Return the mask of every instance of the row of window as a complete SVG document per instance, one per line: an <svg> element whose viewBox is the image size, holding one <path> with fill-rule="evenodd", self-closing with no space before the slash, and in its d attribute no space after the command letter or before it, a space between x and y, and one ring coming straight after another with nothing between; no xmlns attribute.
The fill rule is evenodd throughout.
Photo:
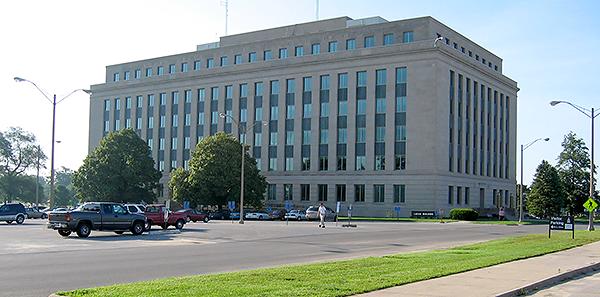
<svg viewBox="0 0 600 297"><path fill-rule="evenodd" d="M449 205L472 205L471 196L471 187L452 186L448 186L448 201L447 201ZM508 190L501 190L493 189L492 197L493 197L492 203L494 207L514 207L514 202L510 193ZM479 188L479 202L475 201L474 205L478 205L479 208L486 208L485 201L485 188Z"/></svg>
<svg viewBox="0 0 600 297"><path fill-rule="evenodd" d="M448 168L452 172L503 178L509 178L510 126L510 97L483 84L450 70L449 89L449 139Z"/></svg>
<svg viewBox="0 0 600 297"><path fill-rule="evenodd" d="M466 50L464 46L459 46L456 42L452 42L452 46L455 50L459 50L462 54L467 55L472 58L474 57L476 61L481 62L482 64L494 69L496 71L500 70L499 69L498 65L496 65L482 57L480 58L479 54L475 54L470 50ZM446 45L450 46L451 42L449 38L445 37L444 38ZM438 33L437 32L437 36L439 39L442 35Z"/></svg>
<svg viewBox="0 0 600 297"><path fill-rule="evenodd" d="M216 62L214 57L206 58L204 64L201 59L193 61L193 70L198 71L202 68L210 69L216 67L218 61L218 66L223 67L230 65L229 56L220 56ZM235 54L233 58L233 64L236 65L244 63L251 63L259 61L257 52L249 52L245 57L241 54ZM178 68L176 64L169 64L166 73L165 66L157 66L156 71L156 75L175 74ZM123 80L142 79L142 69L134 69L132 78L131 71L123 71ZM395 44L395 37L393 33L387 33L383 35L382 45L385 46ZM376 40L374 35L364 37L363 48L368 48L376 46ZM402 33L402 43L409 43L414 41L413 31L407 31ZM310 45L310 55L318 55L321 53L321 43L315 43ZM338 51L338 41L329 41L327 45L327 52L334 53ZM345 50L356 50L356 39L352 38L345 41ZM274 60L274 54L272 50L264 50L262 54L262 61ZM304 45L298 45L293 48L295 57L300 57L305 55ZM284 59L288 58L288 48L280 48L278 51L278 59ZM190 68L188 62L182 62L179 66L179 71L183 73L188 72ZM152 77L154 75L154 68L148 66L144 72L145 77ZM121 80L120 71L113 74L113 81L117 82Z"/></svg>
<svg viewBox="0 0 600 297"><path fill-rule="evenodd" d="M278 199L277 194L277 184L269 184L267 188L266 199L272 201L280 200L289 201L294 200L293 193L293 184L283 184L283 195L282 199ZM392 186L392 203L406 203L406 186L402 184L396 184ZM373 193L372 202L377 203L385 203L385 196L386 188L384 184L375 184L373 187ZM329 184L317 184L317 201L331 201L334 197L328 197L329 193ZM336 184L335 186L335 201L342 202L347 201L347 184ZM365 191L365 184L354 184L354 202L366 202ZM311 201L311 184L300 184L300 201Z"/></svg>

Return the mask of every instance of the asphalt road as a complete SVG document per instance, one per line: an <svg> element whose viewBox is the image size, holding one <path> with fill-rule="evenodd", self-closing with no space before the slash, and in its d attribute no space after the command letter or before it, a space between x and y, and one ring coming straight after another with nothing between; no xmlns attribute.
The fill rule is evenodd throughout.
<svg viewBox="0 0 600 297"><path fill-rule="evenodd" d="M105 232L93 232L88 239L81 239L74 235L64 239L55 231L45 229L43 220L27 220L24 225L8 225L0 222L0 296L46 296L57 291L153 279L174 276L231 271L273 266L404 252L449 247L462 244L527 233L545 233L547 226L512 226L460 223L376 223L358 222L358 228L344 228L331 223L324 229L318 228L316 222L292 222L288 225L284 222L247 222L244 226L230 221L212 221L207 224L201 223L187 224L182 232L173 229L152 231L139 236L128 234L121 235Z"/></svg>

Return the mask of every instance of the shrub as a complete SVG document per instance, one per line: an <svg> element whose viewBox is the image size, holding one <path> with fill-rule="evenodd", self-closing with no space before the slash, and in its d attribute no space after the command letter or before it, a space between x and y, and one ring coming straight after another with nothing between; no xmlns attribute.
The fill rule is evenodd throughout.
<svg viewBox="0 0 600 297"><path fill-rule="evenodd" d="M474 210L470 208L455 208L450 211L450 219L459 220L476 221L479 215L476 210Z"/></svg>

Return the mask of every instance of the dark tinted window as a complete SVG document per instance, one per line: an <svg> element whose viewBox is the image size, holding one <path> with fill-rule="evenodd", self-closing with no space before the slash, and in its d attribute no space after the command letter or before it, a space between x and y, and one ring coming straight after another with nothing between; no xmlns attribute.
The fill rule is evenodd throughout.
<svg viewBox="0 0 600 297"><path fill-rule="evenodd" d="M131 205L129 206L128 207L129 212L134 213L135 213L137 212L137 208L134 206Z"/></svg>
<svg viewBox="0 0 600 297"><path fill-rule="evenodd" d="M102 207L104 213L107 214L112 214L113 212L113 208L111 204L103 204Z"/></svg>
<svg viewBox="0 0 600 297"><path fill-rule="evenodd" d="M159 213L159 207L152 206L148 206L147 208L146 206L145 212L150 213Z"/></svg>

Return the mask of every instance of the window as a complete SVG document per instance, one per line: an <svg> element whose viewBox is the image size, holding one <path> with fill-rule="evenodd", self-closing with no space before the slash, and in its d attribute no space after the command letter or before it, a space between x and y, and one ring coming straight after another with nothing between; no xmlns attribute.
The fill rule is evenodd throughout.
<svg viewBox="0 0 600 297"><path fill-rule="evenodd" d="M364 156L356 156L356 169L354 170L361 171L366 169L366 157Z"/></svg>
<svg viewBox="0 0 600 297"><path fill-rule="evenodd" d="M278 106L271 106L270 111L270 119L271 121L275 121L278 120Z"/></svg>
<svg viewBox="0 0 600 297"><path fill-rule="evenodd" d="M196 60L195 62L194 60L194 70L200 70L201 66L201 62L200 60Z"/></svg>
<svg viewBox="0 0 600 297"><path fill-rule="evenodd" d="M381 143L385 142L385 127L376 127L375 130L375 142L377 143Z"/></svg>
<svg viewBox="0 0 600 297"><path fill-rule="evenodd" d="M268 171L273 171L277 170L277 158L269 158L269 162Z"/></svg>
<svg viewBox="0 0 600 297"><path fill-rule="evenodd" d="M242 64L242 55L240 54L236 54L234 57L234 64Z"/></svg>
<svg viewBox="0 0 600 297"><path fill-rule="evenodd" d="M329 115L329 102L325 102L321 103L321 111L320 109L321 115L319 116L324 117L328 117Z"/></svg>
<svg viewBox="0 0 600 297"><path fill-rule="evenodd" d="M208 58L206 62L207 62L207 67L205 67L209 69L214 67L214 59L212 58Z"/></svg>
<svg viewBox="0 0 600 297"><path fill-rule="evenodd" d="M185 103L191 103L192 97L192 91L190 90L185 90L184 93L184 97Z"/></svg>
<svg viewBox="0 0 600 297"><path fill-rule="evenodd" d="M153 126L154 118L155 117L151 116L149 117L148 118L148 129L152 129L154 125Z"/></svg>
<svg viewBox="0 0 600 297"><path fill-rule="evenodd" d="M258 132L254 134L254 146L261 146L262 144L262 133Z"/></svg>
<svg viewBox="0 0 600 297"><path fill-rule="evenodd" d="M293 119L295 114L295 105L287 105L286 115L286 119Z"/></svg>
<svg viewBox="0 0 600 297"><path fill-rule="evenodd" d="M279 51L279 59L286 59L288 56L288 49L286 48L280 48Z"/></svg>
<svg viewBox="0 0 600 297"><path fill-rule="evenodd" d="M211 114L211 124L218 124L218 123L219 117L220 119L219 113L218 111L212 111Z"/></svg>
<svg viewBox="0 0 600 297"><path fill-rule="evenodd" d="M286 140L285 144L288 145L293 145L294 143L294 131L286 131Z"/></svg>
<svg viewBox="0 0 600 297"><path fill-rule="evenodd" d="M116 111L120 110L120 105L121 107L120 102L121 102L119 98L115 98L115 110L118 110Z"/></svg>
<svg viewBox="0 0 600 297"><path fill-rule="evenodd" d="M302 144L305 145L310 145L311 141L311 130L303 130L302 140Z"/></svg>
<svg viewBox="0 0 600 297"><path fill-rule="evenodd" d="M152 68L146 68L146 77L151 77L152 75Z"/></svg>
<svg viewBox="0 0 600 297"><path fill-rule="evenodd" d="M178 104L179 96L179 92L175 91L176 92L172 92L172 101L173 105L177 105Z"/></svg>
<svg viewBox="0 0 600 297"><path fill-rule="evenodd" d="M153 140L152 138L148 138L147 142L150 149L151 150L153 150L154 146L153 148Z"/></svg>
<svg viewBox="0 0 600 297"><path fill-rule="evenodd" d="M284 170L287 171L293 171L293 157L286 157L285 160L285 166Z"/></svg>
<svg viewBox="0 0 600 297"><path fill-rule="evenodd" d="M172 74L176 72L175 64L170 64L169 67L169 74ZM160 71L162 67L159 67L159 73L157 74L161 75L163 73L160 73Z"/></svg>
<svg viewBox="0 0 600 297"><path fill-rule="evenodd" d="M406 140L406 126L404 125L396 125L395 128L395 141L397 142Z"/></svg>
<svg viewBox="0 0 600 297"><path fill-rule="evenodd" d="M448 186L448 204L453 204L453 193L454 191L453 186Z"/></svg>
<svg viewBox="0 0 600 297"><path fill-rule="evenodd" d="M141 77L141 69L136 69L134 73L134 78L136 79L140 79Z"/></svg>
<svg viewBox="0 0 600 297"><path fill-rule="evenodd" d="M205 122L205 113L203 112L199 112L198 115L198 125L203 125Z"/></svg>
<svg viewBox="0 0 600 297"><path fill-rule="evenodd" d="M347 160L346 156L338 156L337 159L337 170L342 171L342 170L345 171L347 167Z"/></svg>
<svg viewBox="0 0 600 297"><path fill-rule="evenodd" d="M118 82L120 79L120 73L114 73L113 77L113 81L115 82Z"/></svg>
<svg viewBox="0 0 600 297"><path fill-rule="evenodd" d="M328 142L328 129L321 129L320 132L320 139L319 143L322 144L327 144Z"/></svg>
<svg viewBox="0 0 600 297"><path fill-rule="evenodd" d="M320 78L320 90L329 90L330 86L330 76L328 75L321 75Z"/></svg>
<svg viewBox="0 0 600 297"><path fill-rule="evenodd" d="M256 52L250 52L248 55L248 61L251 63L256 61L257 60L257 56Z"/></svg>
<svg viewBox="0 0 600 297"><path fill-rule="evenodd" d="M312 111L312 107L311 103L305 103L303 106L303 118L310 118L311 116Z"/></svg>
<svg viewBox="0 0 600 297"><path fill-rule="evenodd" d="M346 42L346 50L354 50L356 47L356 43L355 39L347 39Z"/></svg>
<svg viewBox="0 0 600 297"><path fill-rule="evenodd" d="M338 128L338 132L337 139L338 144L346 144L347 142L347 128Z"/></svg>
<svg viewBox="0 0 600 297"><path fill-rule="evenodd" d="M384 202L384 198L385 186L382 184L377 184L375 185L374 186L374 202L377 203L382 203Z"/></svg>
<svg viewBox="0 0 600 297"><path fill-rule="evenodd" d="M160 116L159 121L160 123L159 124L160 128L164 128L166 125L166 118L163 114L163 116Z"/></svg>
<svg viewBox="0 0 600 297"><path fill-rule="evenodd" d="M264 61L272 60L273 58L272 51L270 50L265 50L263 54L263 57Z"/></svg>
<svg viewBox="0 0 600 297"><path fill-rule="evenodd" d="M309 171L310 169L310 158L308 157L302 157L302 170L305 171Z"/></svg>
<svg viewBox="0 0 600 297"><path fill-rule="evenodd" d="M347 201L346 200L346 185L342 184L338 184L337 186L336 184L336 201L341 202Z"/></svg>
<svg viewBox="0 0 600 297"><path fill-rule="evenodd" d="M327 185L325 184L319 184L318 187L318 201L327 201Z"/></svg>
<svg viewBox="0 0 600 297"><path fill-rule="evenodd" d="M262 121L262 107L256 107L255 110L255 121Z"/></svg>
<svg viewBox="0 0 600 297"><path fill-rule="evenodd" d="M363 184L359 184L361 185L354 185L355 195L355 202L364 202L365 200L365 185Z"/></svg>
<svg viewBox="0 0 600 297"><path fill-rule="evenodd" d="M185 62L181 64L181 72L188 72L188 64L189 63Z"/></svg>
<svg viewBox="0 0 600 297"><path fill-rule="evenodd" d="M109 130L109 126L110 124L108 120L104 121L104 132L108 132Z"/></svg>
<svg viewBox="0 0 600 297"><path fill-rule="evenodd" d="M301 184L301 201L310 201L310 184Z"/></svg>
<svg viewBox="0 0 600 297"><path fill-rule="evenodd" d="M394 185L394 203L405 203L405 185Z"/></svg>
<svg viewBox="0 0 600 297"><path fill-rule="evenodd" d="M223 56L221 57L220 58L220 66L223 67L228 65L228 58L227 56Z"/></svg>
<svg viewBox="0 0 600 297"><path fill-rule="evenodd" d="M205 100L206 93L204 88L200 88L202 89L198 89L198 101L200 102L204 102Z"/></svg>
<svg viewBox="0 0 600 297"><path fill-rule="evenodd" d="M367 85L367 72L365 71L360 71L358 72L357 73L357 87L366 87Z"/></svg>
<svg viewBox="0 0 600 297"><path fill-rule="evenodd" d="M338 116L347 116L348 112L348 105L347 101L338 101Z"/></svg>
<svg viewBox="0 0 600 297"><path fill-rule="evenodd" d="M124 80L126 81L130 80L130 71L125 71L124 74Z"/></svg>
<svg viewBox="0 0 600 297"><path fill-rule="evenodd" d="M375 170L385 170L385 156L381 155L377 155L376 157L375 155Z"/></svg>
<svg viewBox="0 0 600 297"><path fill-rule="evenodd" d="M303 56L304 54L303 46L296 46L295 49L295 55L296 57Z"/></svg>
<svg viewBox="0 0 600 297"><path fill-rule="evenodd" d="M172 150L177 150L178 145L178 141L177 137L172 137L171 146Z"/></svg>
<svg viewBox="0 0 600 297"><path fill-rule="evenodd" d="M284 184L284 200L293 200L293 195L292 197L293 191L293 185L291 184Z"/></svg>
<svg viewBox="0 0 600 297"><path fill-rule="evenodd" d="M331 41L328 46L328 50L330 53L337 52L337 43L338 45L337 41Z"/></svg>
<svg viewBox="0 0 600 297"><path fill-rule="evenodd" d="M467 206L470 202L470 189L469 187L465 187L465 191L464 194L465 194L464 198L464 202Z"/></svg>
<svg viewBox="0 0 600 297"><path fill-rule="evenodd" d="M160 138L159 141L159 150L164 150L165 146L165 140L164 138Z"/></svg>
<svg viewBox="0 0 600 297"><path fill-rule="evenodd" d="M364 38L364 46L365 48L369 48L375 46L375 40L374 36L368 36Z"/></svg>
<svg viewBox="0 0 600 297"><path fill-rule="evenodd" d="M240 97L242 98L246 98L248 95L248 85L245 83L241 84L240 85Z"/></svg>
<svg viewBox="0 0 600 297"><path fill-rule="evenodd" d="M319 169L320 171L324 171L328 170L328 157L326 156L320 156L319 159Z"/></svg>
<svg viewBox="0 0 600 297"><path fill-rule="evenodd" d="M413 31L406 31L408 32L403 32L403 43L408 43L413 42ZM449 42L447 38L446 40L447 44Z"/></svg>
<svg viewBox="0 0 600 297"><path fill-rule="evenodd" d="M190 149L190 137L184 137L184 149Z"/></svg>
<svg viewBox="0 0 600 297"><path fill-rule="evenodd" d="M276 185L274 184L268 184L267 191L267 199L270 200L276 200Z"/></svg>
<svg viewBox="0 0 600 297"><path fill-rule="evenodd" d="M316 55L320 54L320 44L318 43L314 44L312 44L311 47L311 53L312 55Z"/></svg>
<svg viewBox="0 0 600 297"><path fill-rule="evenodd" d="M394 43L394 35L391 33L387 34L384 34L383 43L383 45L390 45Z"/></svg>
<svg viewBox="0 0 600 297"><path fill-rule="evenodd" d="M105 99L104 102L104 110L106 111L110 111L110 99Z"/></svg>
<svg viewBox="0 0 600 297"><path fill-rule="evenodd" d="M178 114L174 114L173 116L172 114L172 127L178 127Z"/></svg>
<svg viewBox="0 0 600 297"><path fill-rule="evenodd" d="M356 143L365 143L366 141L366 128L364 127L357 127L356 132Z"/></svg>
<svg viewBox="0 0 600 297"><path fill-rule="evenodd" d="M162 171L160 172L164 171L164 162L165 161L161 160L159 162L159 171Z"/></svg>
<svg viewBox="0 0 600 297"><path fill-rule="evenodd" d="M278 134L277 132L271 132L270 135L270 139L269 144L273 146L276 146L278 142L277 140Z"/></svg>

